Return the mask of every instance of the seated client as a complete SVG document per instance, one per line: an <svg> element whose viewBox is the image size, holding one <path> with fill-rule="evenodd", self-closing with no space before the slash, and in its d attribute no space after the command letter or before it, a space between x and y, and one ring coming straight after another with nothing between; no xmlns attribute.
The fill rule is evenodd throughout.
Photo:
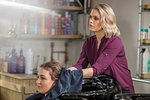
<svg viewBox="0 0 150 100"><path fill-rule="evenodd" d="M38 76L36 83L37 84L38 92L38 93L31 96L26 99L27 100L57 100L62 93L73 92L80 92L82 89L82 83L83 75L82 70L73 70L75 71L66 70L65 68L61 67L59 63L57 62L48 62L41 65L37 76Z"/></svg>

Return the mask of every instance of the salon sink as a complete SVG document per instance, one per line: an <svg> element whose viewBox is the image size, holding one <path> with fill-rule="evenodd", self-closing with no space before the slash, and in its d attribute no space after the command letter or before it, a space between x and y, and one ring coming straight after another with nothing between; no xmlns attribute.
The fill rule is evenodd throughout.
<svg viewBox="0 0 150 100"><path fill-rule="evenodd" d="M114 97L115 100L150 100L150 94L137 93L135 94L116 94Z"/></svg>
<svg viewBox="0 0 150 100"><path fill-rule="evenodd" d="M101 75L98 77L83 79L82 86L82 91L77 93L65 93L60 96L60 99L63 100L113 100L115 94L120 93L121 91L119 83L114 79L112 77L105 75Z"/></svg>
<svg viewBox="0 0 150 100"><path fill-rule="evenodd" d="M65 93L60 96L60 100L150 100L150 94L144 94L140 93L132 94L123 94L121 93L121 89L119 84L116 80L109 76L105 75L100 75L100 76L96 78L97 77L91 78L83 79L82 86L82 91L77 93Z"/></svg>

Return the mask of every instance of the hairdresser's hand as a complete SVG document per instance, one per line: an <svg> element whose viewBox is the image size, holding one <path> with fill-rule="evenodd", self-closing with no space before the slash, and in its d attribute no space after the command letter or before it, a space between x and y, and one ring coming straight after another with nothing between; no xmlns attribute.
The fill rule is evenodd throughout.
<svg viewBox="0 0 150 100"><path fill-rule="evenodd" d="M74 67L70 67L66 70L72 70L70 71L74 70L76 70L78 69Z"/></svg>

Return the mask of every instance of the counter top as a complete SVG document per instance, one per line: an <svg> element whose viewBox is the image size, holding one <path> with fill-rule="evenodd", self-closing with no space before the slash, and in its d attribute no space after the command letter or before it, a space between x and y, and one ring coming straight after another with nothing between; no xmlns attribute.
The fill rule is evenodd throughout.
<svg viewBox="0 0 150 100"><path fill-rule="evenodd" d="M36 75L32 75L22 74L14 74L8 73L0 72L0 75L4 75L7 76L18 79L36 79L37 78Z"/></svg>

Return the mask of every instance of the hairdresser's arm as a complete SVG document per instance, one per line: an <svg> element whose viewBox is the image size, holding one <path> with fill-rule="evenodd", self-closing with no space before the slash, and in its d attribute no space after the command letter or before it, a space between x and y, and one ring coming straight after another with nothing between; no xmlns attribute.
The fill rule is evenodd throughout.
<svg viewBox="0 0 150 100"><path fill-rule="evenodd" d="M83 73L83 78L89 78L93 77L93 68L85 68L87 69L82 69Z"/></svg>

